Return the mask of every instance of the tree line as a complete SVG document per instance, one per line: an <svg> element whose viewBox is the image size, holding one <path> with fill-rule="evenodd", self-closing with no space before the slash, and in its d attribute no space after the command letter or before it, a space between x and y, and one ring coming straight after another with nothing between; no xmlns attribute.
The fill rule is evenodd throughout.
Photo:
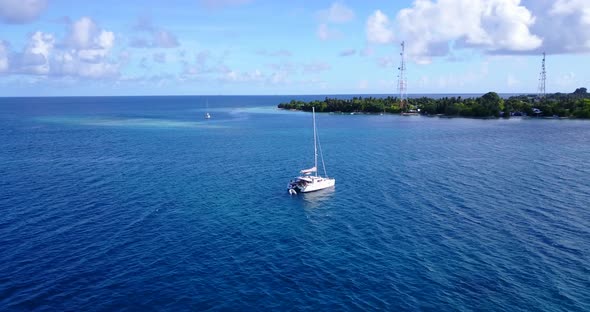
<svg viewBox="0 0 590 312"><path fill-rule="evenodd" d="M489 92L479 97L462 98L461 96L453 97L444 97L436 99L426 97L410 98L401 107L399 98L390 96L386 97L354 97L349 99L327 98L308 102L295 100L279 104L278 108L311 111L313 106L319 112L366 113L389 113L393 114L414 111L424 115L437 115L471 117L507 117L518 115L556 117L590 118L590 95L585 88L578 88L572 93L560 93L548 94L543 97L535 95L522 95L512 96L506 99L501 98L496 92Z"/></svg>

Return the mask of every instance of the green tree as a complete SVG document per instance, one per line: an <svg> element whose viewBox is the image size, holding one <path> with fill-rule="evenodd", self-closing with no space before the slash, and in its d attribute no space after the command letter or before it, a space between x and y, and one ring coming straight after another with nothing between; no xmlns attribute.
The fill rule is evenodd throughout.
<svg viewBox="0 0 590 312"><path fill-rule="evenodd" d="M482 106L480 107L474 108L474 112L475 116L483 117L492 116L498 116L504 101L496 92L489 92L480 97L478 103Z"/></svg>

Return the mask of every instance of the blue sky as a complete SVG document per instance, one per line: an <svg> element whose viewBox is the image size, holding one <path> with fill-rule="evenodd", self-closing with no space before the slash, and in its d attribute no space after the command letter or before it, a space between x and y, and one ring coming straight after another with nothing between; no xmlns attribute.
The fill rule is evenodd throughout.
<svg viewBox="0 0 590 312"><path fill-rule="evenodd" d="M408 93L430 93L537 92L542 51L547 51L547 92L571 92L578 87L590 87L590 0L482 0L348 1L192 0L146 1L0 0L0 96L123 95L348 94L370 93L397 94L397 71L401 40L406 42Z"/></svg>

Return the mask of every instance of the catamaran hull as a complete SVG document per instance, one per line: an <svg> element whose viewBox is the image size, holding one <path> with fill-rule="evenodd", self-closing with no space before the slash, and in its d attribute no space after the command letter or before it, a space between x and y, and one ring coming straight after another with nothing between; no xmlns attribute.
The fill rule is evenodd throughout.
<svg viewBox="0 0 590 312"><path fill-rule="evenodd" d="M323 181L319 181L314 183L308 183L308 184L304 186L298 185L292 186L294 185L289 185L289 190L293 189L299 193L306 193L320 190L335 186L335 179L324 179Z"/></svg>
<svg viewBox="0 0 590 312"><path fill-rule="evenodd" d="M304 193L316 191L335 186L335 179L326 179L325 181L319 182L309 184L306 186L300 189L300 191Z"/></svg>

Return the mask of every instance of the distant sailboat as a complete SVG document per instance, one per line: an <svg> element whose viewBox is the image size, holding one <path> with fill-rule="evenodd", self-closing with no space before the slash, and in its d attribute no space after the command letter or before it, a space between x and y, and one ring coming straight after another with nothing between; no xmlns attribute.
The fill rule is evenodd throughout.
<svg viewBox="0 0 590 312"><path fill-rule="evenodd" d="M315 118L315 107L312 108L314 141L314 167L300 171L301 176L298 177L290 181L288 185L288 190L290 194L297 194L297 192L305 193L319 190L335 186L335 179L327 176L320 144L320 154L325 177L318 175L318 152L319 138L317 132Z"/></svg>
<svg viewBox="0 0 590 312"><path fill-rule="evenodd" d="M208 111L208 99L207 101L207 105L206 103L207 107L207 112L205 114L205 119L210 119L211 117L210 113Z"/></svg>

